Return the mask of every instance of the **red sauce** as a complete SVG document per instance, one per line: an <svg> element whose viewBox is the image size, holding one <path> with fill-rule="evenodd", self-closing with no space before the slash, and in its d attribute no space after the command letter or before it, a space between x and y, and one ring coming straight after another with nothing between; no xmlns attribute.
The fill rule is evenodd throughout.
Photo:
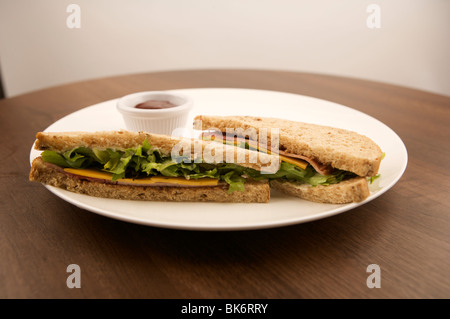
<svg viewBox="0 0 450 319"><path fill-rule="evenodd" d="M142 103L136 105L135 108L142 109L161 109L175 107L176 105L166 100L149 100Z"/></svg>

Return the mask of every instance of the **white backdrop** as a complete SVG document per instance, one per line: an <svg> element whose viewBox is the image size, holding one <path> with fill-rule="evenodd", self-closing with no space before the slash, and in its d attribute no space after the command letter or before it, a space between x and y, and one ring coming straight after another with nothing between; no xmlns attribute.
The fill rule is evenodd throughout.
<svg viewBox="0 0 450 319"><path fill-rule="evenodd" d="M184 0L0 0L0 59L3 83L8 97L34 90L75 81L130 73L184 69L229 68L272 69L311 72L346 76L390 83L450 95L450 0L444 0ZM368 28L367 20L373 12L365 11L371 3L380 7L380 28ZM65 11L70 4L77 4L80 9L80 28L69 28L66 21L74 13Z"/></svg>

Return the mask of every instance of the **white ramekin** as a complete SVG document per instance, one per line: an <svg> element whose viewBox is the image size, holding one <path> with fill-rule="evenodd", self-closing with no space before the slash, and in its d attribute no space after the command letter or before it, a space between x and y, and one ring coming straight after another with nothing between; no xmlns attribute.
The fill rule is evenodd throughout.
<svg viewBox="0 0 450 319"><path fill-rule="evenodd" d="M176 93L169 91L147 91L145 92L138 92L124 96L117 101L117 110L122 114L127 130L134 131L143 131L151 133L170 135L176 129L185 127L189 113L193 106L193 99L183 94ZM134 107L138 104L148 100L166 100L176 105L175 107L160 109L139 109Z"/></svg>

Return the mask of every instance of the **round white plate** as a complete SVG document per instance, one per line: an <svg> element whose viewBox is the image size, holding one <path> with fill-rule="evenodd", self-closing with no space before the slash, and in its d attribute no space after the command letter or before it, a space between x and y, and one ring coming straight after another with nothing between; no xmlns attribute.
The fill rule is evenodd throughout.
<svg viewBox="0 0 450 319"><path fill-rule="evenodd" d="M145 225L169 228L196 230L245 230L284 226L316 220L338 214L367 203L389 190L401 177L407 167L407 152L403 142L396 133L383 123L370 116L345 106L316 98L287 93L261 90L218 88L172 90L193 97L194 107L190 115L188 125L196 115L244 115L281 118L343 128L368 136L377 143L386 154L380 168L381 177L370 185L371 194L364 202L340 205L314 203L273 191L270 202L266 204L238 203L191 203L130 201L98 198L69 192L55 187L45 186L53 193L64 200L83 209L119 220ZM126 129L122 118L116 109L116 100L111 100L84 108L62 118L51 125L44 131L93 131ZM41 153L31 148L30 162Z"/></svg>

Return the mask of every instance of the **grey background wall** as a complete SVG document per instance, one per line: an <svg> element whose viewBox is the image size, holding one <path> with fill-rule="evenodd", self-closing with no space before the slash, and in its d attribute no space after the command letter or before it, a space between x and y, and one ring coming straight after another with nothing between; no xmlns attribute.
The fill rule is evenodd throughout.
<svg viewBox="0 0 450 319"><path fill-rule="evenodd" d="M100 77L130 73L184 69L227 68L272 69L311 72L346 76L390 83L450 95L450 0L317 0L146 0L0 0L0 60L3 84L8 97L51 86ZM74 11L66 12L69 4L78 4L80 28L68 28L67 21ZM380 28L369 28L367 21L373 18L374 11L367 11L371 3L379 7Z"/></svg>

